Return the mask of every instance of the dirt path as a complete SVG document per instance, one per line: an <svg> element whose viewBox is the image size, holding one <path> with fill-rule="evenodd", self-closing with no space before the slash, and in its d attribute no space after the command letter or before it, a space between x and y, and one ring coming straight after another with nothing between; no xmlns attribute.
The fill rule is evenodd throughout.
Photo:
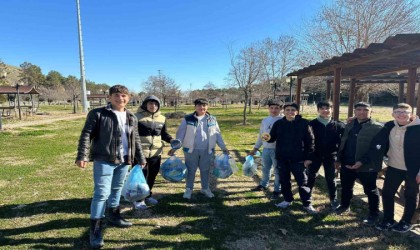
<svg viewBox="0 0 420 250"><path fill-rule="evenodd" d="M53 123L57 121L68 120L72 120L80 118L86 117L86 114L60 114L56 115L40 115L32 117L32 119L23 120L19 121L15 121L5 124L4 120L2 126L3 130L11 130L16 128L23 127Z"/></svg>

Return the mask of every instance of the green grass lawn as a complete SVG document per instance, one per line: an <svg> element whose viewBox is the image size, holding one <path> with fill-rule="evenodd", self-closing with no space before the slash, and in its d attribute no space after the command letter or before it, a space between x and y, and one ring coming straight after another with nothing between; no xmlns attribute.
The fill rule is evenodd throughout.
<svg viewBox="0 0 420 250"><path fill-rule="evenodd" d="M122 203L123 213L135 225L128 229L107 228L105 235L105 249L304 249L416 249L420 244L419 236L412 233L401 236L390 232L384 233L362 225L361 220L367 213L367 205L355 196L352 213L345 216L338 216L331 214L328 208L325 182L320 178L314 194L314 206L321 212L314 216L303 213L297 194L296 201L288 210L280 210L273 205L277 202L268 200L269 193L248 191L257 184L258 177L251 178L242 175L240 171L229 178L217 181L213 199L207 199L198 192L200 186L196 179L196 189L191 200L187 201L182 198L185 183L170 183L159 176L153 192L161 203L142 212L132 210L129 203ZM85 119L78 119L68 121L60 121L50 124L25 127L0 132L0 249L89 249L88 232L90 203L93 187L91 163L84 171L74 165L78 138ZM255 107L248 118L249 125L242 125L242 107L235 107L226 111L220 107L211 107L209 111L217 116L225 141L240 166L247 151L253 148L261 119L267 115L266 109L257 110ZM167 125L173 135L181 119L169 119ZM305 117L314 117L309 108ZM192 111L192 106L182 109L188 113ZM173 109L163 108L164 113L173 112ZM384 116L383 121L391 119Z"/></svg>

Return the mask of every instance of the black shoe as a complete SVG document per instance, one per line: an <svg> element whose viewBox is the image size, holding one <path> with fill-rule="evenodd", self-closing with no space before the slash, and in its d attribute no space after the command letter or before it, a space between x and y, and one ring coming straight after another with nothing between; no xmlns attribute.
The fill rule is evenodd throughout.
<svg viewBox="0 0 420 250"><path fill-rule="evenodd" d="M393 221L389 222L385 221L381 221L383 222L377 224L375 227L377 229L381 231L389 231L396 223L394 219Z"/></svg>
<svg viewBox="0 0 420 250"><path fill-rule="evenodd" d="M406 222L401 220L398 224L393 227L392 226L392 231L401 233L405 233L411 230L413 227L410 223L406 223Z"/></svg>
<svg viewBox="0 0 420 250"><path fill-rule="evenodd" d="M108 208L109 213L108 222L111 225L122 228L126 228L132 226L132 223L127 221L121 217L120 211L120 207L115 207L117 208Z"/></svg>
<svg viewBox="0 0 420 250"><path fill-rule="evenodd" d="M335 211L339 206L339 202L338 204L337 200L333 199L335 200L332 200L330 201L330 205L331 209Z"/></svg>
<svg viewBox="0 0 420 250"><path fill-rule="evenodd" d="M271 200L276 200L280 198L280 192L278 192L274 191L270 197Z"/></svg>
<svg viewBox="0 0 420 250"><path fill-rule="evenodd" d="M256 187L251 189L251 191L264 191L268 190L268 188L261 185L259 185Z"/></svg>
<svg viewBox="0 0 420 250"><path fill-rule="evenodd" d="M378 217L378 215L370 215L365 219L364 218L363 223L366 225L370 226L374 226L376 224Z"/></svg>
<svg viewBox="0 0 420 250"><path fill-rule="evenodd" d="M346 214L350 212L350 207L345 207L341 205L338 205L335 210L335 212L337 215L341 215Z"/></svg>
<svg viewBox="0 0 420 250"><path fill-rule="evenodd" d="M102 219L95 220L91 219L90 233L89 238L91 248L96 249L98 249L104 246L103 235L104 223Z"/></svg>

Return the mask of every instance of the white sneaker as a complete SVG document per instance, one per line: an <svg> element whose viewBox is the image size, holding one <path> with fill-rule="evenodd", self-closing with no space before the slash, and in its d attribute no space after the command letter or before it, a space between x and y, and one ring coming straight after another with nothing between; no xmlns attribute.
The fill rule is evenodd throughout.
<svg viewBox="0 0 420 250"><path fill-rule="evenodd" d="M151 205L157 205L159 203L157 199L156 201L156 199L152 197L147 197L149 198L145 198L145 202Z"/></svg>
<svg viewBox="0 0 420 250"><path fill-rule="evenodd" d="M192 189L188 188L186 188L184 193L183 198L187 199L191 199L192 191Z"/></svg>
<svg viewBox="0 0 420 250"><path fill-rule="evenodd" d="M306 212L310 214L316 214L318 213L317 209L316 211L312 205L308 205L310 206L303 207Z"/></svg>
<svg viewBox="0 0 420 250"><path fill-rule="evenodd" d="M286 208L292 204L292 202L283 201L275 205L278 207L281 208L284 208L282 209Z"/></svg>
<svg viewBox="0 0 420 250"><path fill-rule="evenodd" d="M209 198L213 198L214 196L214 194L209 190L211 189L201 189L200 192L205 195L205 196Z"/></svg>
<svg viewBox="0 0 420 250"><path fill-rule="evenodd" d="M147 206L144 200L143 200L139 202L133 202L133 206L135 210L146 210L147 208Z"/></svg>

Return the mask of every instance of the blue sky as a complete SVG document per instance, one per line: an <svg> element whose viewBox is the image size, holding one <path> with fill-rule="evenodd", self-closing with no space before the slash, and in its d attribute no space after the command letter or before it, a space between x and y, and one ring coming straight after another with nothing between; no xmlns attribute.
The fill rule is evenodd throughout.
<svg viewBox="0 0 420 250"><path fill-rule="evenodd" d="M80 0L85 61L86 78L95 82L112 84L121 83L137 92L141 90L141 85L149 76L158 74L158 70L175 80L182 90L199 89L210 81L218 87L223 87L230 67L227 45L232 44L238 50L254 42L270 37L274 39L281 35L293 35L293 31L297 29L302 19L311 17L327 0L182 0L175 1L164 0ZM76 0L0 0L0 59L7 64L17 66L26 61L40 66L45 75L51 70L60 71L64 76L73 75L80 78L76 6Z"/></svg>

